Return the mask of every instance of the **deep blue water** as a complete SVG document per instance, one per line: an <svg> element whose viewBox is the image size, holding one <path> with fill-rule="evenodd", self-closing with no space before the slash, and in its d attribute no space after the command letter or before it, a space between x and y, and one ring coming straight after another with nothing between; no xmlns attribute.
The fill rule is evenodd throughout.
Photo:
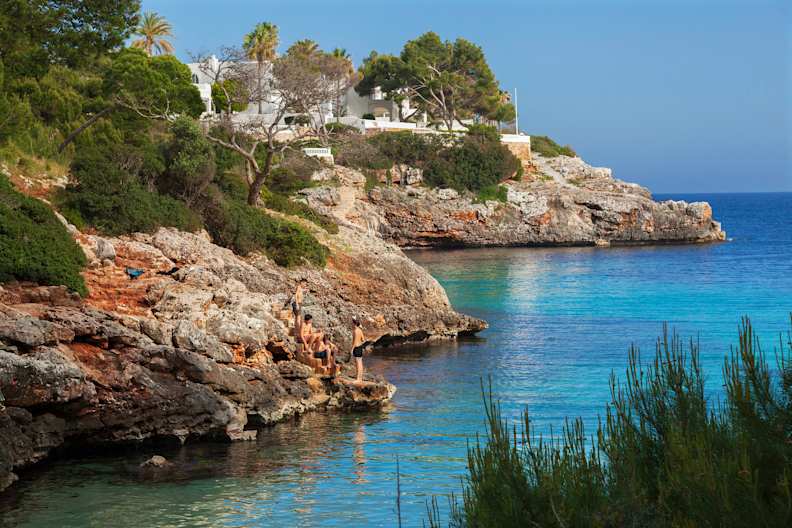
<svg viewBox="0 0 792 528"><path fill-rule="evenodd" d="M26 473L24 481L0 499L0 525L43 526L395 526L396 456L401 465L402 515L406 526L420 526L429 497L458 491L465 468L466 445L483 426L480 380L492 378L495 395L502 400L506 414L513 418L527 405L539 431L560 428L565 417L581 416L590 427L609 399L608 376L625 372L629 344L636 343L649 358L665 320L681 334L699 341L710 396L719 397L722 361L735 341L741 315L750 315L768 351L788 329L792 302L792 194L678 195L677 199L710 201L730 240L723 244L622 248L510 249L410 253L444 284L455 308L490 321L491 327L478 340L380 351L366 362L400 388L391 406L381 412L351 415L317 414L261 431L258 442L232 445L206 444L155 450L176 462L176 473L157 482L141 479L131 468L155 452L150 448L115 456L98 455L60 461Z"/></svg>

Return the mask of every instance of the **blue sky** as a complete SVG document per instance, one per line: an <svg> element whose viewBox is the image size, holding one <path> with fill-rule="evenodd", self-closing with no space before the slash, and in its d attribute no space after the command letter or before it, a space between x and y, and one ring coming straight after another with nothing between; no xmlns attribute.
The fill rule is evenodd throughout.
<svg viewBox="0 0 792 528"><path fill-rule="evenodd" d="M178 57L187 60L190 52L210 52L222 45L237 44L256 22L269 21L279 25L282 50L299 38L313 38L324 48L344 47L357 63L372 50L397 54L405 41L431 29L449 40L462 36L481 45L504 89L518 88L521 131L547 135L572 146L591 164L613 167L615 177L644 184L655 192L711 192L792 191L792 2L777 0L527 0L519 1L423 0L312 1L304 0L143 0L143 9L159 12L173 23Z"/></svg>

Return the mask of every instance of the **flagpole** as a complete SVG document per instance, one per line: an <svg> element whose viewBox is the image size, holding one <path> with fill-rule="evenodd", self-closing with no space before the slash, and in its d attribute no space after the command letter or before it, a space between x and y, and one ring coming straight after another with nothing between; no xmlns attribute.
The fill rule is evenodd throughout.
<svg viewBox="0 0 792 528"><path fill-rule="evenodd" d="M515 118L515 134L519 135L519 121L518 108L517 93L517 89L515 86L514 91L514 96Z"/></svg>

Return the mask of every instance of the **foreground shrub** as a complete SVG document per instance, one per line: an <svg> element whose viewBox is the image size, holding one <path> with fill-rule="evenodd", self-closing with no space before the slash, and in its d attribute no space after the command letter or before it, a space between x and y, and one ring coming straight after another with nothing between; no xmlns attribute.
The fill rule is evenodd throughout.
<svg viewBox="0 0 792 528"><path fill-rule="evenodd" d="M736 527L787 527L792 521L792 343L782 337L775 367L769 367L747 318L740 327L738 348L724 364L725 402L708 405L697 345L692 340L686 353L678 336L660 338L652 367L643 368L637 348L631 348L626 383L611 381L612 401L589 446L581 420L566 423L561 436L547 440L534 433L527 410L519 433L508 426L491 394L486 398L487 427L486 442L468 450L468 470L462 502L452 508L450 526L485 527L545 526ZM440 526L437 504L430 511L430 525Z"/></svg>
<svg viewBox="0 0 792 528"><path fill-rule="evenodd" d="M537 153L545 157L555 157L562 155L576 158L577 154L569 145L561 146L547 136L531 136L531 151Z"/></svg>
<svg viewBox="0 0 792 528"><path fill-rule="evenodd" d="M369 138L369 143L377 148L380 153L396 164L404 164L416 167L422 167L431 160L437 157L438 152L444 148L442 135L421 135L408 131L380 133Z"/></svg>
<svg viewBox="0 0 792 528"><path fill-rule="evenodd" d="M255 251L260 251L271 258L279 265L287 267L302 264L306 261L317 266L324 266L329 252L311 233L295 223L272 217L261 210L246 204L244 200L234 200L224 195L218 187L211 186L205 198L203 213L205 226L215 242L243 256Z"/></svg>
<svg viewBox="0 0 792 528"><path fill-rule="evenodd" d="M147 189L140 182L121 167L118 161L112 158L113 152L107 153L101 148L88 148L79 152L71 166L73 181L58 197L59 205L67 217L79 226L90 226L105 234L114 235L135 232L152 232L163 226L170 226L192 232L200 227L199 218L180 201Z"/></svg>
<svg viewBox="0 0 792 528"><path fill-rule="evenodd" d="M84 254L63 225L48 206L40 201L26 196L16 191L6 177L0 174L0 283L14 280L31 281L47 285L64 285L84 296L87 292L85 285L80 273L86 262Z"/></svg>

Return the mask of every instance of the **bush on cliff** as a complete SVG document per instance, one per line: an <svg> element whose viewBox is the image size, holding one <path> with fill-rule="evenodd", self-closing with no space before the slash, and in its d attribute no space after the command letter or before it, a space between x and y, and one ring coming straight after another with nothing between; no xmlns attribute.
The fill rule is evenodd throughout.
<svg viewBox="0 0 792 528"><path fill-rule="evenodd" d="M330 218L315 211L305 203L292 200L289 196L279 193L267 192L263 197L264 206L270 209L286 214L303 218L317 225L329 233L334 234L338 233L338 225Z"/></svg>
<svg viewBox="0 0 792 528"><path fill-rule="evenodd" d="M469 135L455 145L440 152L438 156L428 163L424 171L424 182L433 187L446 187L455 189L459 191L468 190L476 192L488 187L495 186L518 173L521 167L519 160L499 140L494 140L482 135Z"/></svg>
<svg viewBox="0 0 792 528"><path fill-rule="evenodd" d="M776 363L769 367L747 318L740 327L738 348L724 363L725 400L708 406L697 344L691 340L687 354L678 336L660 338L654 362L648 368L640 360L637 349L631 349L626 383L611 382L612 401L590 444L580 419L565 424L562 435L545 441L535 433L527 410L519 433L507 424L491 394L485 398L488 428L484 445L479 443L468 452L468 470L462 502L452 509L450 527L548 526L735 527L787 527L792 521L792 344L782 338ZM441 526L435 502L430 512L430 526Z"/></svg>
<svg viewBox="0 0 792 528"><path fill-rule="evenodd" d="M84 254L63 225L48 206L40 201L22 194L15 190L7 178L0 173L0 283L14 280L31 281L48 285L64 285L84 296L87 292L83 279L80 272L86 263Z"/></svg>
<svg viewBox="0 0 792 528"><path fill-rule="evenodd" d="M532 152L537 153L545 157L556 157L560 155L575 157L577 156L576 152L568 145L562 146L547 136L531 136L531 148Z"/></svg>
<svg viewBox="0 0 792 528"><path fill-rule="evenodd" d="M123 167L126 152L122 149L97 148L85 148L78 152L71 166L73 181L59 194L58 201L66 217L78 226L90 226L105 234L116 235L138 231L151 232L162 226L170 226L192 232L200 227L199 218L180 201L145 187L141 181Z"/></svg>
<svg viewBox="0 0 792 528"><path fill-rule="evenodd" d="M326 247L319 243L313 235L297 224L270 216L260 209L250 206L243 200L235 200L226 195L216 186L211 186L205 196L203 214L205 226L216 243L232 250L236 253L244 256L254 251L261 251L278 264L286 267L302 264L306 261L317 266L324 266L329 252Z"/></svg>

